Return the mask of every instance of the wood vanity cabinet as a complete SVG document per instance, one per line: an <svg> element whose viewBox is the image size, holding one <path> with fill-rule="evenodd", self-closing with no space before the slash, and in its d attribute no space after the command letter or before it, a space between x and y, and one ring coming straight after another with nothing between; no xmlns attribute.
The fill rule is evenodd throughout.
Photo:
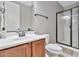
<svg viewBox="0 0 79 59"><path fill-rule="evenodd" d="M17 46L5 49L1 50L0 51L0 57L44 57L45 55L45 40L43 39L39 40L29 43L25 44L24 44Z"/></svg>
<svg viewBox="0 0 79 59"><path fill-rule="evenodd" d="M30 44L26 44L19 46L14 47L0 51L0 56L3 57L26 57L24 56L30 57L31 55L31 44L29 43Z"/></svg>
<svg viewBox="0 0 79 59"><path fill-rule="evenodd" d="M40 40L32 42L32 57L44 57L45 55L45 40L41 39L43 40Z"/></svg>

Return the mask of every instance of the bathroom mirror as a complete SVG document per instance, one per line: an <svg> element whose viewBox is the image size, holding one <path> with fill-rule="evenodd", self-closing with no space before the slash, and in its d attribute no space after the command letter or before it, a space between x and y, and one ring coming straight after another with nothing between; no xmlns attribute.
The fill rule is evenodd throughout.
<svg viewBox="0 0 79 59"><path fill-rule="evenodd" d="M14 2L6 1L5 2L5 18L4 16L5 19L3 21L4 25L3 23L4 26L6 31L17 31L18 29L19 28L23 30L28 30L26 29L31 28L32 20L32 7L31 6L27 6L15 1ZM1 16L2 18L1 14L2 15L0 11L0 21L1 21L0 26L0 30L1 28L2 24L1 26L2 21L1 20L2 20ZM0 1L0 9L2 6L2 1Z"/></svg>

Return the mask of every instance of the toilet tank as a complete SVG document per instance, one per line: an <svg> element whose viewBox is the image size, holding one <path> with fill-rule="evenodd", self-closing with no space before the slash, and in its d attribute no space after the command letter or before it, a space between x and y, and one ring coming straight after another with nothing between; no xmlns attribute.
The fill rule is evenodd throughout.
<svg viewBox="0 0 79 59"><path fill-rule="evenodd" d="M49 36L50 38L49 34L44 34L41 36L44 36L46 40L45 39L46 43L47 45L49 42L49 38L50 40Z"/></svg>

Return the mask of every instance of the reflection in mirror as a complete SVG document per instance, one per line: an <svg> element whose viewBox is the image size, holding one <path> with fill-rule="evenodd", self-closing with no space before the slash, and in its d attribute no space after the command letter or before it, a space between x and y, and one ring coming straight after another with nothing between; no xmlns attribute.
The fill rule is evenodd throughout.
<svg viewBox="0 0 79 59"><path fill-rule="evenodd" d="M28 30L26 29L31 28L32 20L32 7L31 6L27 6L22 4L18 2L13 1L15 2L5 1L5 9L5 15L4 19L2 18L3 16L1 12L0 13L0 23L1 21L0 25L0 29L1 31L2 27L5 27L5 30L8 31L17 31L19 27L21 30ZM0 3L0 8L3 7L4 7L4 6L1 5L3 5L1 0ZM2 21L2 19L3 19L3 20Z"/></svg>
<svg viewBox="0 0 79 59"><path fill-rule="evenodd" d="M6 2L2 1L0 3L0 29L1 31L6 29L4 28L5 26L5 3Z"/></svg>

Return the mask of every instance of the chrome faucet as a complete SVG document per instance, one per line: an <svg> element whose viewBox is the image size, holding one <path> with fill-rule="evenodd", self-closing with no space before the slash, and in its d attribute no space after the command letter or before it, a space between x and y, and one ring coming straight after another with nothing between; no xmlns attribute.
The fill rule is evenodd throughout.
<svg viewBox="0 0 79 59"><path fill-rule="evenodd" d="M18 31L19 37L21 37L25 36L25 31L24 30L20 30L18 27Z"/></svg>

